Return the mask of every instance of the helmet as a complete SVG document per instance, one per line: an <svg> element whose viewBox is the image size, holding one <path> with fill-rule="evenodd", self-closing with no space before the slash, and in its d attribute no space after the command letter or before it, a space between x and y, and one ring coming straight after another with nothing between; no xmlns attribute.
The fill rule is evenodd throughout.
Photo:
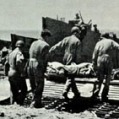
<svg viewBox="0 0 119 119"><path fill-rule="evenodd" d="M92 25L95 27L97 27L97 24Z"/></svg>
<svg viewBox="0 0 119 119"><path fill-rule="evenodd" d="M109 38L109 33L108 32L103 34L102 33L101 37L108 38Z"/></svg>
<svg viewBox="0 0 119 119"><path fill-rule="evenodd" d="M23 47L24 45L24 41L22 40L18 40L16 43L16 47Z"/></svg>
<svg viewBox="0 0 119 119"><path fill-rule="evenodd" d="M80 29L76 26L74 26L73 28L72 26L71 33L76 33L74 32L80 33Z"/></svg>
<svg viewBox="0 0 119 119"><path fill-rule="evenodd" d="M43 31L42 29L41 36L47 36L45 35L50 36L51 36L51 32L47 29L44 29Z"/></svg>

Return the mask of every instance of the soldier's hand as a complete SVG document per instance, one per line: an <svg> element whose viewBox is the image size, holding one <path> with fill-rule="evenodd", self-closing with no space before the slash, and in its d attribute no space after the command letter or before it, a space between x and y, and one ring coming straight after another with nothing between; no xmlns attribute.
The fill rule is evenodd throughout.
<svg viewBox="0 0 119 119"><path fill-rule="evenodd" d="M49 53L54 53L55 52L55 48L53 47L51 47L49 51Z"/></svg>

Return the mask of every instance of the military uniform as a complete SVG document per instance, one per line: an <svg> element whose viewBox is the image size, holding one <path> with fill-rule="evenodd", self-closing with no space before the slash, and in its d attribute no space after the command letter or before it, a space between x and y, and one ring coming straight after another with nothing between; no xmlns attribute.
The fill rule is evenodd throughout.
<svg viewBox="0 0 119 119"><path fill-rule="evenodd" d="M46 69L47 63L47 58L49 50L49 44L46 43L43 38L41 38L38 40L33 42L30 48L29 53L30 57L28 67L28 75L30 79L31 88L34 95L34 100L33 98L34 105L32 106L36 107L40 107L41 106L41 102L42 94L44 86L44 73Z"/></svg>
<svg viewBox="0 0 119 119"><path fill-rule="evenodd" d="M59 51L63 52L64 54L63 60L63 64L68 65L70 65L72 62L79 63L81 56L81 43L79 39L74 35L72 35L70 36L65 38L61 41L55 45L50 49L50 53L54 53L54 54ZM69 77L66 82L64 90L64 94L68 92L69 92L70 88L72 88L72 91L76 94L78 94L78 90L76 86L75 81L73 77Z"/></svg>
<svg viewBox="0 0 119 119"><path fill-rule="evenodd" d="M13 50L10 54L8 59L9 61L8 60L9 64L9 69L8 74L11 90L11 91L13 95L13 102L15 102L21 105L22 105L26 96L27 90L26 82L22 74L23 74L23 72L25 64L24 60L24 56L22 52L19 48L17 48Z"/></svg>
<svg viewBox="0 0 119 119"><path fill-rule="evenodd" d="M94 89L95 94L94 95L98 96L102 84L104 79L106 79L106 80L102 94L102 99L106 99L108 94L109 89L109 85L111 78L111 74L113 67L112 57L111 57L113 53L114 49L115 49L119 50L119 44L114 41L110 39L104 38L102 36L102 38L96 45L94 50L92 59L93 61L94 68L97 72L97 74L99 82L98 89L96 89L97 91L96 93Z"/></svg>

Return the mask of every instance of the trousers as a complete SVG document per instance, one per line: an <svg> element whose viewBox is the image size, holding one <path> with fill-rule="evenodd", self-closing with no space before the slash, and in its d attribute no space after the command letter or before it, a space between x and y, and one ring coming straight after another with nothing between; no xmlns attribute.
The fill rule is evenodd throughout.
<svg viewBox="0 0 119 119"><path fill-rule="evenodd" d="M41 103L42 94L44 89L44 70L42 66L40 65L36 59L30 59L28 67L28 76L30 80L30 83L32 91L34 96L33 101L35 101L36 104L40 105Z"/></svg>
<svg viewBox="0 0 119 119"><path fill-rule="evenodd" d="M16 73L17 74L11 75L9 76L10 88L11 88L12 96L12 102L11 103L17 102L15 103L22 105L23 105L25 97L26 97L27 91L27 87L25 78L20 76L20 75Z"/></svg>
<svg viewBox="0 0 119 119"><path fill-rule="evenodd" d="M113 68L113 64L111 59L109 55L107 54L106 54L102 55L102 56L98 58L97 65L97 74L98 80L99 82L96 90L97 90L95 94L98 95L99 95L99 94L101 87L101 86L103 82L104 79L105 81L105 82L103 90L101 96L103 98L107 98L107 97L109 90L109 86L111 78L111 73Z"/></svg>

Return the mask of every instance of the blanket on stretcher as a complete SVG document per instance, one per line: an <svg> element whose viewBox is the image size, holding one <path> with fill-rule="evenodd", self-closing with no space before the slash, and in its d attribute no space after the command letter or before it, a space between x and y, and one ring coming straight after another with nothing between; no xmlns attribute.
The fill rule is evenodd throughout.
<svg viewBox="0 0 119 119"><path fill-rule="evenodd" d="M48 76L53 75L62 77L60 76L70 76L70 75L78 77L94 77L95 75L95 73L93 69L92 63L87 63L87 62L79 64L74 64L74 63L70 65L63 65L62 63L56 62L49 62L47 67L46 74Z"/></svg>

